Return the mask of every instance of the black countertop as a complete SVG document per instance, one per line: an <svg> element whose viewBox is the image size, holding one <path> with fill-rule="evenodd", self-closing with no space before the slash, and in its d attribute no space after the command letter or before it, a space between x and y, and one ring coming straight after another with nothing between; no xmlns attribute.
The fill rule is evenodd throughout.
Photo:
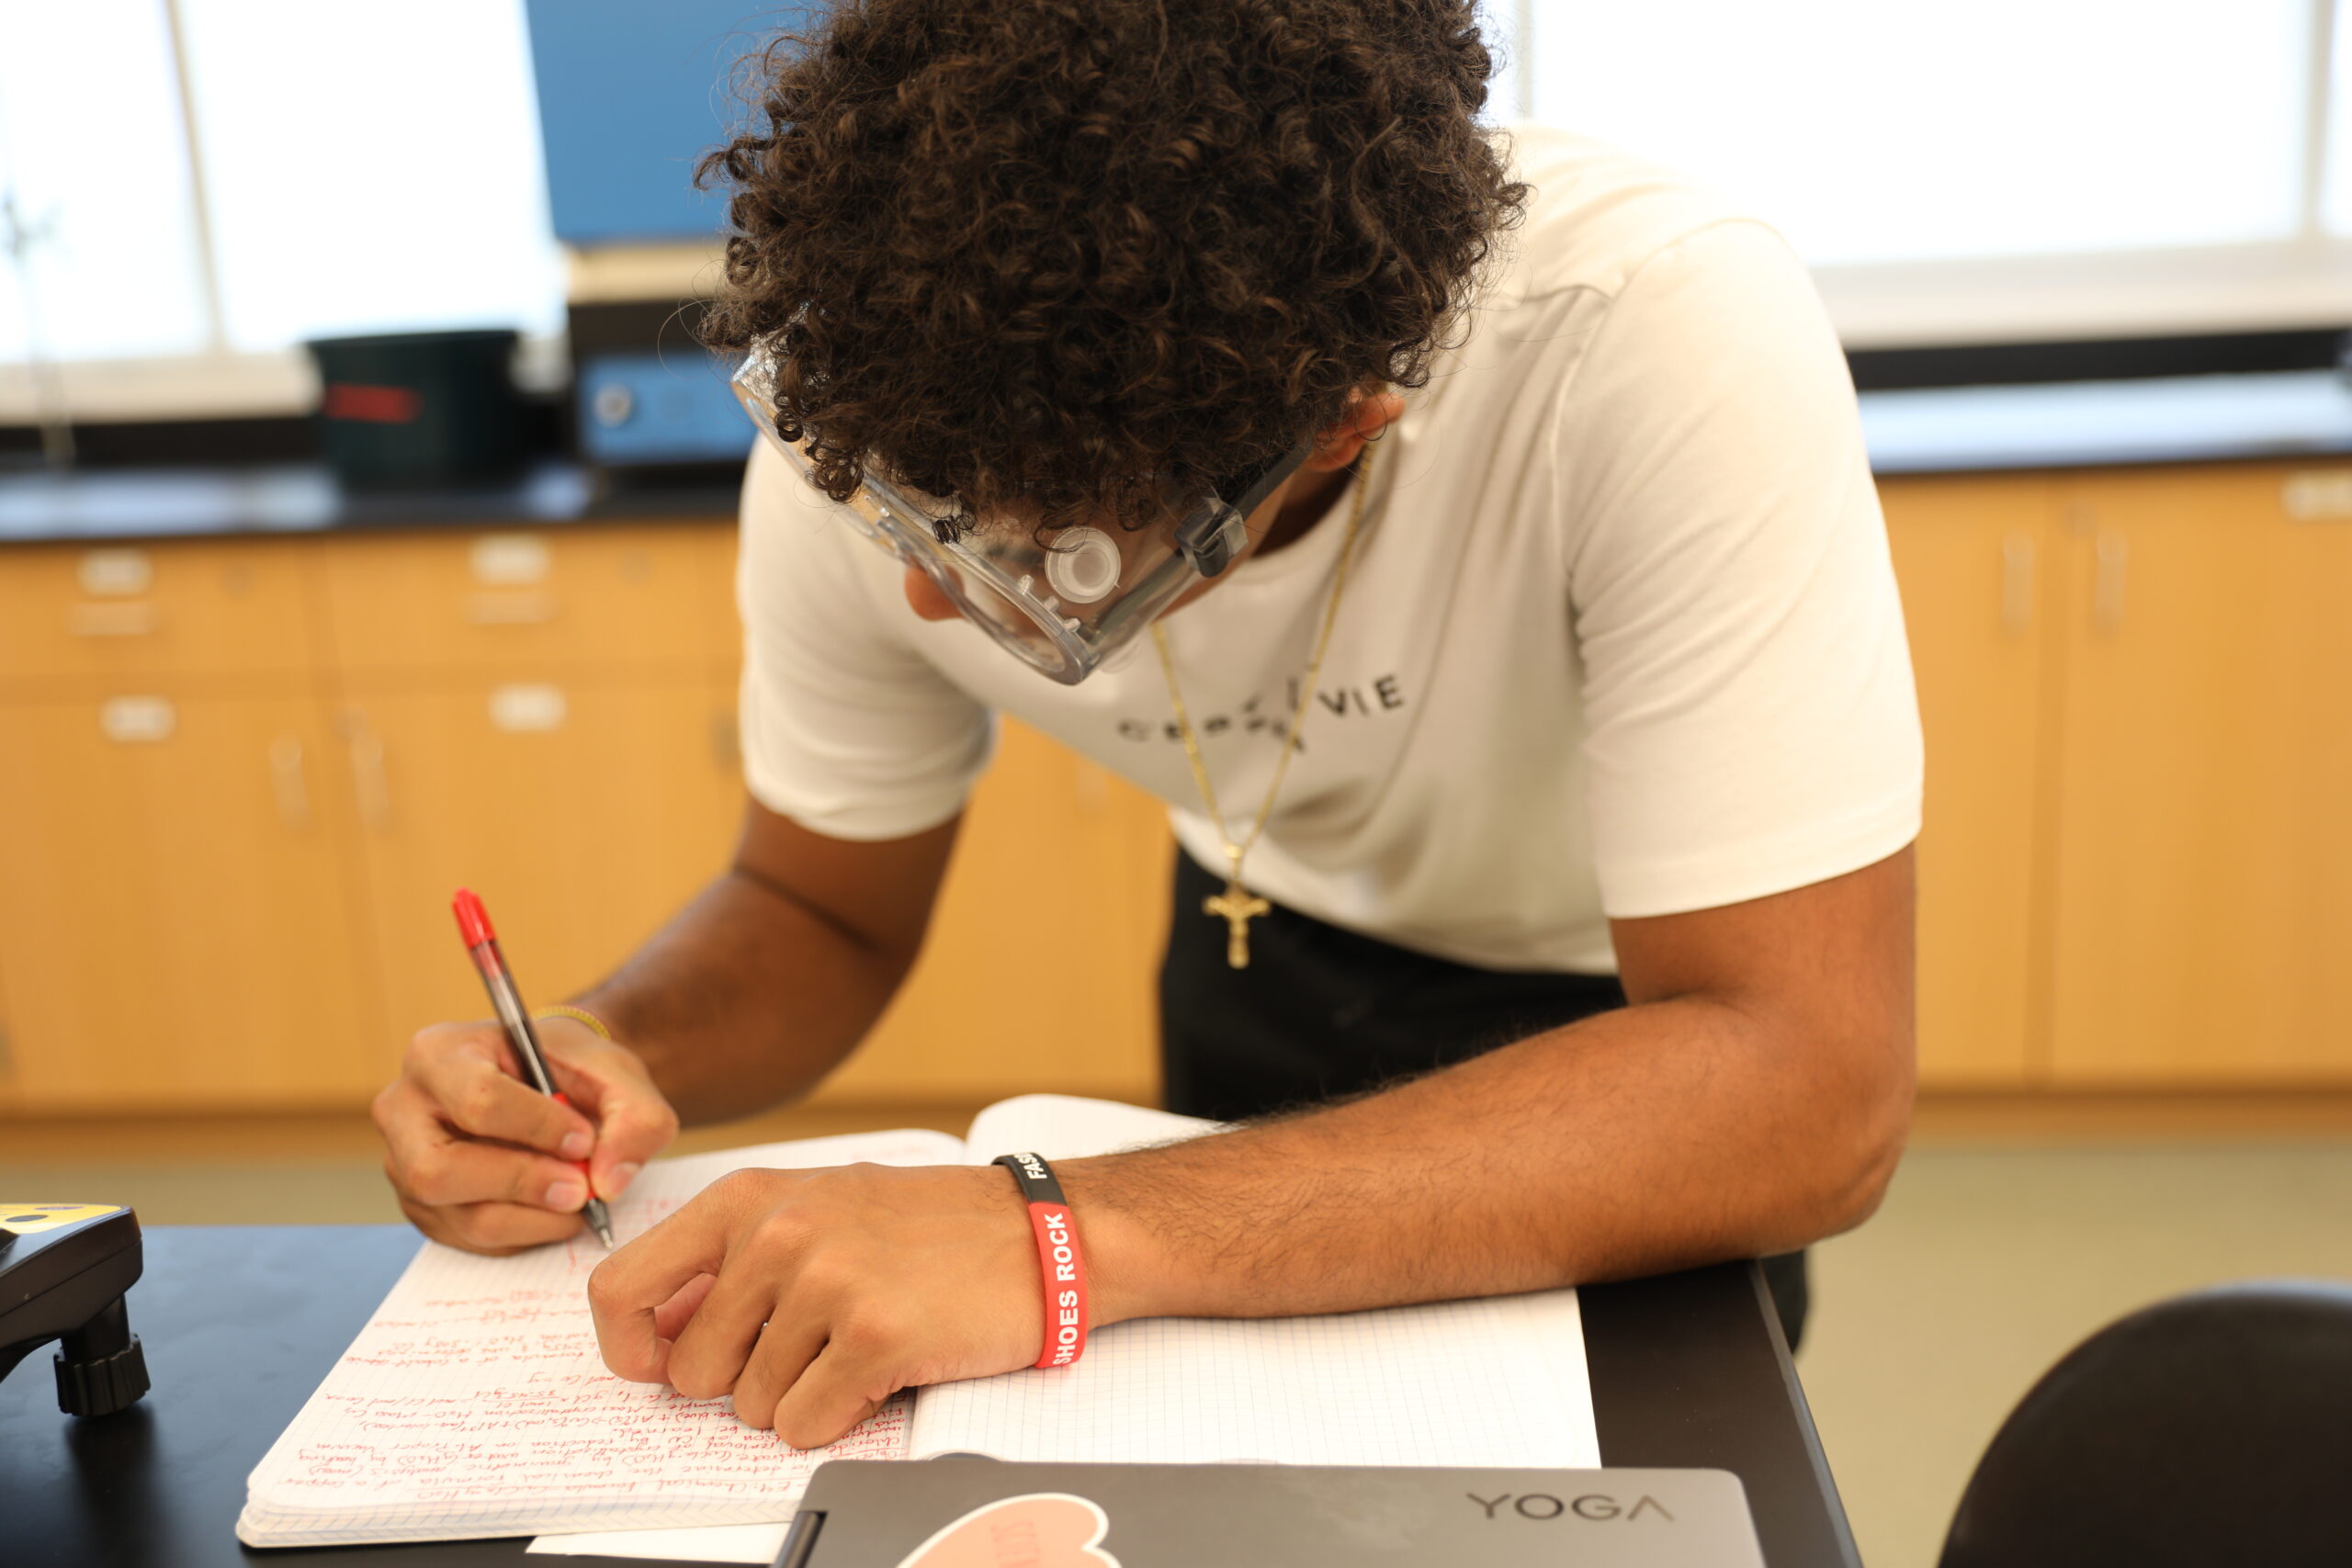
<svg viewBox="0 0 2352 1568"><path fill-rule="evenodd" d="M342 531L528 523L562 524L643 518L732 518L738 495L733 485L606 490L582 466L548 461L508 482L465 489L353 492L344 490L322 465L296 464L220 468L141 468L0 476L0 543L140 539L234 535L296 535Z"/></svg>
<svg viewBox="0 0 2352 1568"><path fill-rule="evenodd" d="M2331 370L2008 386L1979 386L1866 392L1859 400L1873 469L1882 476L2073 468L2149 464L2325 457L2352 454L2352 381ZM729 518L737 505L732 485L608 490L577 463L548 462L507 484L466 490L350 493L319 464L221 468L128 468L0 476L0 543L118 540L516 524L551 525L638 518Z"/></svg>

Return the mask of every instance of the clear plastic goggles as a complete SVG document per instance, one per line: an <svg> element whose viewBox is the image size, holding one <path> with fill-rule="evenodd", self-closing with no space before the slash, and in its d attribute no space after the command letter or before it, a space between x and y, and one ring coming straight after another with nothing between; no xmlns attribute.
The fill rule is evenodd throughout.
<svg viewBox="0 0 2352 1568"><path fill-rule="evenodd" d="M957 537L940 537L955 508L944 501L871 473L841 510L857 530L903 563L922 570L964 615L1036 670L1060 683L1075 685L1129 645L1183 592L1226 570L1247 546L1244 519L1306 460L1310 443L1245 484L1218 487L1241 491L1230 500L1208 492L1180 519L1139 528L1069 525L1041 540L1038 529L1012 521L978 523ZM812 465L805 453L775 432L772 357L754 351L733 377L734 390L765 439L812 485Z"/></svg>

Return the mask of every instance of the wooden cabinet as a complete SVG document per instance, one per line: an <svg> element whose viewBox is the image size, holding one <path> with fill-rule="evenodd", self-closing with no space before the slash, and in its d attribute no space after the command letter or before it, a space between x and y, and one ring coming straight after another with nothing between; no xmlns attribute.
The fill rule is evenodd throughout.
<svg viewBox="0 0 2352 1568"><path fill-rule="evenodd" d="M2154 471L2077 479L2066 485L2063 569L2055 581L2065 667L2055 706L2054 814L2051 835L2051 1081L2063 1086L2270 1085L2352 1081L2352 514L2324 501L2352 490L2352 469L2324 477L2266 468ZM2290 496L2321 498L2306 517L2290 513Z"/></svg>
<svg viewBox="0 0 2352 1568"><path fill-rule="evenodd" d="M349 937L355 887L341 847L351 828L323 766L334 747L320 705L306 695L220 696L139 690L0 704L0 1016L9 1041L0 1108L115 1111L359 1103L381 1079L390 1061L371 1038L369 989Z"/></svg>
<svg viewBox="0 0 2352 1568"><path fill-rule="evenodd" d="M740 807L733 735L734 633L727 601L732 528L703 524L155 543L123 548L28 547L0 555L0 1111L67 1111L361 1104L387 1078L415 1024L484 1010L447 915L450 889L470 880L523 934L517 955L535 994L549 999L598 976L722 863Z"/></svg>
<svg viewBox="0 0 2352 1568"><path fill-rule="evenodd" d="M819 1092L821 1103L979 1102L1019 1092L1047 1091L1144 1100L1158 1096L1157 969L1165 934L1173 844L1163 806L1105 770L1020 725L1006 724L998 758L973 795L923 954L872 1038Z"/></svg>
<svg viewBox="0 0 2352 1568"><path fill-rule="evenodd" d="M731 530L703 525L652 524L622 528L524 529L443 534L406 534L336 541L322 554L323 609L336 666L346 679L369 682L476 675L531 664L569 672L707 669L735 657L736 626L730 605L723 617L711 614L723 568L712 556L713 535L731 539Z"/></svg>
<svg viewBox="0 0 2352 1568"><path fill-rule="evenodd" d="M551 1002L599 980L727 863L743 798L733 745L733 692L709 678L601 682L514 671L514 678L396 694L347 694L337 707L339 763L352 792L358 876L365 892L363 944L382 995L388 1036L394 1050L420 1025L486 1015L479 980L458 949L448 905L453 889L469 885L485 898L531 998Z"/></svg>
<svg viewBox="0 0 2352 1568"><path fill-rule="evenodd" d="M63 546L9 547L0 558L0 694L51 689L67 681L95 692L109 682L283 677L306 680L317 664L311 576L316 552L292 541L237 540L85 547Z"/></svg>
<svg viewBox="0 0 2352 1568"><path fill-rule="evenodd" d="M1882 487L1890 538L1900 581L1928 748L1924 823L1919 846L1918 1013L1921 1082L1929 1088L2013 1088L2028 1081L2037 1030L2031 980L2037 932L2034 901L2047 608L2044 565L2053 542L2057 502L2046 480L2001 478L1915 481Z"/></svg>
<svg viewBox="0 0 2352 1568"><path fill-rule="evenodd" d="M450 891L469 884L490 902L533 998L551 1000L593 984L724 866L743 808L736 726L733 529L710 522L160 544L114 551L40 547L0 555L0 1114L359 1104L388 1077L415 1027L485 1010L449 921ZM1147 1098L1156 1083L1154 985L1170 849L1159 807L1035 733L1012 725L975 798L936 912L931 948L872 1040L819 1094L830 1105L978 1101L1030 1088Z"/></svg>
<svg viewBox="0 0 2352 1568"><path fill-rule="evenodd" d="M2352 468L2258 466L1896 481L1882 486L1910 626L1928 750L1926 826L1921 839L1920 985L1922 1084L1930 1089L2156 1089L2344 1085L2352 1076Z"/></svg>
<svg viewBox="0 0 2352 1568"><path fill-rule="evenodd" d="M532 997L548 1001L594 982L725 863L742 803L734 733L733 530L706 522L162 543L125 550L25 547L0 553L0 1115L363 1104L417 1025L484 1010L447 913L451 889L471 884L490 900ZM2252 467L1893 480L1883 487L1929 744L1920 919L1921 1077L1928 1089L2012 1091L2316 1085L2352 1082L2352 468ZM1159 804L1034 733L1008 725L998 762L976 791L922 962L871 1041L817 1096L834 1107L970 1103L1031 1089L1148 1098L1157 1079L1153 1006L1172 849Z"/></svg>
<svg viewBox="0 0 2352 1568"><path fill-rule="evenodd" d="M730 688L714 683L592 685L548 681L351 700L339 712L355 799L369 948L394 1048L422 1024L483 1014L478 981L457 950L447 907L451 889L467 884L485 897L531 997L553 1000L599 980L725 865L743 806ZM926 953L875 1034L816 1096L825 1105L976 1102L1029 1089L1148 1098L1157 1086L1153 1007L1170 840L1161 810L1139 793L1024 728L1010 725L999 760L977 791L935 913Z"/></svg>

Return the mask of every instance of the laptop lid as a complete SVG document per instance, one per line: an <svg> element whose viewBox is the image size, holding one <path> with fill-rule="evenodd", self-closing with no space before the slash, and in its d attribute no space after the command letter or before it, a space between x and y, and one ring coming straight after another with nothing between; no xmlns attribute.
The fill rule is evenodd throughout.
<svg viewBox="0 0 2352 1568"><path fill-rule="evenodd" d="M1456 1568L1764 1568L1741 1483L1728 1472L1705 1470L1528 1470L1254 1465L1026 1464L961 1456L925 1461L835 1461L818 1469L777 1562L784 1568L1291 1568L1309 1562L1368 1568L1442 1563Z"/></svg>

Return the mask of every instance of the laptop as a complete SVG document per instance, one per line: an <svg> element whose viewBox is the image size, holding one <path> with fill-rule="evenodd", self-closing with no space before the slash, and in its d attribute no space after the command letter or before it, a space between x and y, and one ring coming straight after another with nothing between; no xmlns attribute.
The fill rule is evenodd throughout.
<svg viewBox="0 0 2352 1568"><path fill-rule="evenodd" d="M955 1455L925 1461L833 1461L817 1470L775 1563L781 1568L1294 1568L1302 1563L1372 1568L1764 1568L1741 1483L1722 1470L1536 1470L1204 1464L1027 1464Z"/></svg>

